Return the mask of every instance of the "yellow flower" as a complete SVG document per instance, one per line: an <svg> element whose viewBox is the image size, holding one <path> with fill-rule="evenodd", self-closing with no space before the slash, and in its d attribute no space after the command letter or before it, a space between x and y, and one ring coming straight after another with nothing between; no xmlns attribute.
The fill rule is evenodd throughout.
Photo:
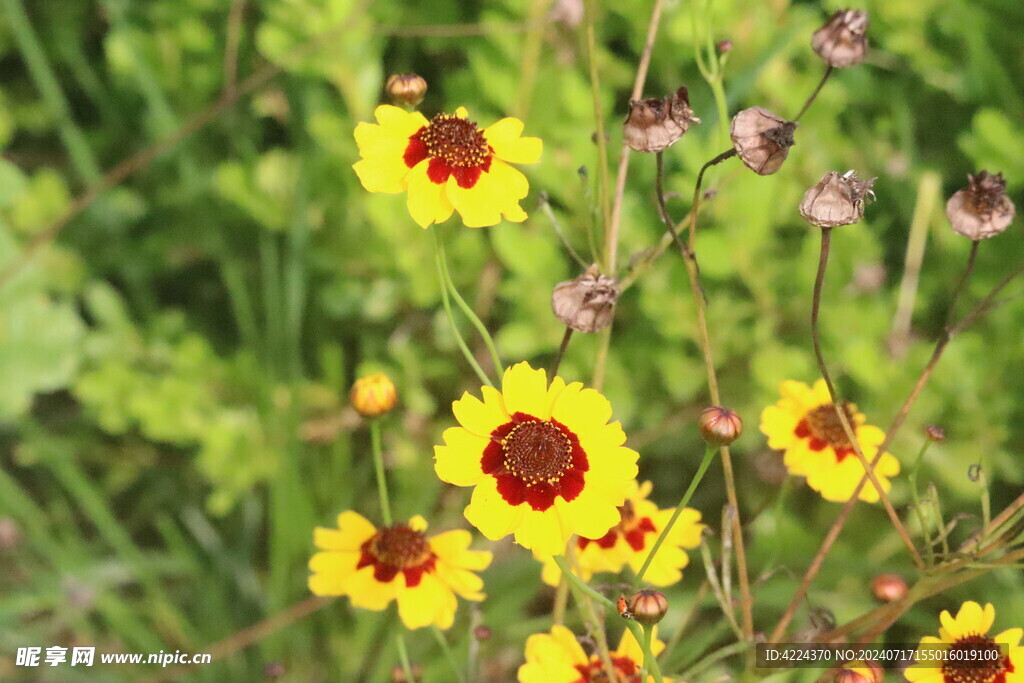
<svg viewBox="0 0 1024 683"><path fill-rule="evenodd" d="M789 380L780 384L781 400L762 411L760 429L768 438L768 446L784 451L784 462L790 474L806 477L808 485L829 501L846 502L866 472L836 414L824 380L818 380L813 388L801 382ZM842 409L855 433L861 449L868 461L872 461L885 437L883 430L865 423L865 418L853 403L843 402ZM886 492L891 487L887 477L897 476L901 468L898 460L886 451L874 466L875 473ZM867 502L878 502L878 491L870 483L862 488L859 498Z"/></svg>
<svg viewBox="0 0 1024 683"><path fill-rule="evenodd" d="M416 515L407 523L378 529L356 512L347 511L338 515L338 529L316 528L313 542L321 550L310 559L309 566L313 573L307 582L313 594L328 596L348 596L353 606L376 611L384 610L392 600L397 600L399 614L406 627L414 629L433 624L445 630L452 625L457 605L456 594L468 600L479 601L484 599L482 580L473 572L485 569L493 559L490 552L468 550L472 535L466 530L453 530L428 538L424 533L428 525L422 517Z"/></svg>
<svg viewBox="0 0 1024 683"><path fill-rule="evenodd" d="M524 175L510 165L537 163L543 151L540 138L520 137L525 124L514 118L504 118L484 130L468 119L466 108L457 108L455 115L439 114L429 121L420 112L408 112L395 106L381 105L375 111L377 124L361 122L354 131L361 158L353 167L367 191L396 194L407 191L407 205L412 218L422 227L444 222L457 210L468 228L496 225L504 218L513 222L522 222L526 217L518 202L528 194L528 182Z"/></svg>
<svg viewBox="0 0 1024 683"><path fill-rule="evenodd" d="M640 570L650 550L674 512L673 508L659 510L656 504L648 500L652 486L651 482L640 483L633 481L629 486L624 504L619 507L620 522L601 537L594 540L581 536L576 539L576 557L579 569L578 576L588 581L594 573L607 572L618 573L628 564L635 574ZM653 585L662 587L676 584L682 577L682 569L688 565L689 558L685 550L698 547L704 525L700 523L701 512L690 508L684 508L645 574L644 581ZM548 585L556 586L562 574L551 556L534 552L536 558L544 563L542 578Z"/></svg>
<svg viewBox="0 0 1024 683"><path fill-rule="evenodd" d="M563 626L555 625L549 633L534 634L527 639L525 651L526 661L518 670L518 683L596 683L607 679L603 665L596 654L588 657L570 630ZM623 634L618 647L610 656L618 679L622 683L640 683L640 668L643 662L642 648L628 628ZM652 652L657 656L666 646L657 638L656 626L651 643ZM647 676L648 683L654 680L652 676ZM665 678L666 683L671 683L671 679Z"/></svg>
<svg viewBox="0 0 1024 683"><path fill-rule="evenodd" d="M1024 648L1019 645L1024 629L1012 628L994 636L987 636L995 618L995 610L991 603L982 608L977 602L969 601L962 604L955 618L946 610L940 616L939 638L926 636L921 639L916 658L917 662L905 671L906 678L913 683L1024 683Z"/></svg>
<svg viewBox="0 0 1024 683"><path fill-rule="evenodd" d="M623 446L626 437L618 422L608 423L613 410L604 395L577 382L568 384L558 376L548 385L546 373L523 362L505 370L501 392L491 387L482 387L483 402L467 392L453 404L453 413L461 426L447 429L443 435L445 446L435 446L435 469L440 479L454 485L475 487L464 516L492 541L513 533L517 544L549 555L562 554L572 534L598 539L621 520L617 508L622 505L629 482L637 475L637 453Z"/></svg>

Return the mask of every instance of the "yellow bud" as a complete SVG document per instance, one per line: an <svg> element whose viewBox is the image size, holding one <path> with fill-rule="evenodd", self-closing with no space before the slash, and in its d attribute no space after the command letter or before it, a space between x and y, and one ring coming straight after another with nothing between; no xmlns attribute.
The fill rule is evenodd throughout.
<svg viewBox="0 0 1024 683"><path fill-rule="evenodd" d="M362 416L370 418L382 415L393 409L397 402L397 390L392 381L382 373L375 373L358 379L354 384L350 394L350 398L353 406Z"/></svg>

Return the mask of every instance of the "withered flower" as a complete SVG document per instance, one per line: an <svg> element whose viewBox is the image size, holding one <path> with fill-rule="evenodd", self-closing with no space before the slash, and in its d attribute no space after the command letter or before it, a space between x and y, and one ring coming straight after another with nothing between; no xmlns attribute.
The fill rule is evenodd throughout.
<svg viewBox="0 0 1024 683"><path fill-rule="evenodd" d="M764 108L756 106L740 111L732 120L730 134L736 152L746 166L760 175L769 175L777 171L788 156L788 150L794 143L793 133L798 125L794 122L786 121Z"/></svg>
<svg viewBox="0 0 1024 683"><path fill-rule="evenodd" d="M677 142L687 131L691 124L700 122L689 105L687 88L683 85L675 93L661 98L651 98L639 100L630 100L628 116L624 124L624 140L631 149L641 152L660 152Z"/></svg>
<svg viewBox="0 0 1024 683"><path fill-rule="evenodd" d="M864 58L868 48L866 33L868 26L868 13L864 11L847 9L836 11L824 26L813 33L811 44L814 51L831 67L842 68L859 64Z"/></svg>
<svg viewBox="0 0 1024 683"><path fill-rule="evenodd" d="M599 332L611 323L619 294L619 290L615 279L599 273L595 264L574 280L562 282L555 286L552 295L552 310L559 320L575 331L588 333Z"/></svg>
<svg viewBox="0 0 1024 683"><path fill-rule="evenodd" d="M386 90L393 103L400 106L404 105L415 107L423 100L428 88L427 81L417 74L393 74L388 77L386 84Z"/></svg>
<svg viewBox="0 0 1024 683"><path fill-rule="evenodd" d="M954 193L947 203L946 212L954 231L975 241L996 236L1005 230L1014 219L1016 208L1005 192L1006 184L1001 173L993 175L983 170L976 175L968 175L968 186Z"/></svg>
<svg viewBox="0 0 1024 683"><path fill-rule="evenodd" d="M814 186L807 190L799 207L800 214L811 224L821 228L829 228L856 223L863 217L865 202L873 197L872 186L876 178L865 180L857 179L855 172L851 170L841 175L836 171L830 171Z"/></svg>

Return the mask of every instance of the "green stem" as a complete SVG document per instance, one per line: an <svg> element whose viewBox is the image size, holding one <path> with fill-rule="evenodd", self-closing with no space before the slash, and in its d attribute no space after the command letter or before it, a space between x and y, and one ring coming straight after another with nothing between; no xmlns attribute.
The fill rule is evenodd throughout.
<svg viewBox="0 0 1024 683"><path fill-rule="evenodd" d="M504 367L496 348L495 344L489 332L484 324L460 294L451 278L446 259L444 248L435 232L436 244L439 251L441 268L446 286L459 307L471 322L481 336L490 353L494 371L496 375L501 373Z"/></svg>
<svg viewBox="0 0 1024 683"><path fill-rule="evenodd" d="M465 676L459 665L443 632L436 625L431 627L432 632L434 635L445 656L455 673L458 683L465 683Z"/></svg>
<svg viewBox="0 0 1024 683"><path fill-rule="evenodd" d="M396 638L400 662L408 683L415 683L415 680L410 661L404 635L404 631L399 629L397 633Z"/></svg>
<svg viewBox="0 0 1024 683"><path fill-rule="evenodd" d="M467 361L476 373L482 383L494 387L493 383L481 367L470 350L457 326L451 307L445 272L443 252L436 230L432 230L435 250L435 259L440 285L442 301L449 324L459 347Z"/></svg>
<svg viewBox="0 0 1024 683"><path fill-rule="evenodd" d="M558 554L553 558L564 576L578 589L610 610L617 612L617 607L611 600L591 587L572 572L564 556Z"/></svg>
<svg viewBox="0 0 1024 683"><path fill-rule="evenodd" d="M689 502L696 489L709 467L718 448L708 444L702 461L690 484L665 527L648 554L640 570L633 581L634 588L639 587L654 558L667 537L682 511Z"/></svg>
<svg viewBox="0 0 1024 683"><path fill-rule="evenodd" d="M923 458L931 443L931 439L926 439L915 460L908 473L908 482L910 489L914 510L924 538L925 545L927 549L930 567L935 566L935 557L933 544L921 502L917 482L918 472Z"/></svg>
<svg viewBox="0 0 1024 683"><path fill-rule="evenodd" d="M643 638L642 642L644 657L644 663L643 667L646 672L654 677L656 683L663 683L663 679L657 659L654 655L652 649L653 632L654 626L643 626ZM646 676L641 679L646 680Z"/></svg>
<svg viewBox="0 0 1024 683"><path fill-rule="evenodd" d="M382 518L385 525L390 527L393 523L392 519L390 503L383 459L380 421L375 419L371 422L370 427L373 458L375 465L377 484Z"/></svg>
<svg viewBox="0 0 1024 683"><path fill-rule="evenodd" d="M677 680L694 680L698 675L711 666L719 661L735 654L742 653L754 645L754 641L742 641L725 646L703 658L692 666L678 675Z"/></svg>

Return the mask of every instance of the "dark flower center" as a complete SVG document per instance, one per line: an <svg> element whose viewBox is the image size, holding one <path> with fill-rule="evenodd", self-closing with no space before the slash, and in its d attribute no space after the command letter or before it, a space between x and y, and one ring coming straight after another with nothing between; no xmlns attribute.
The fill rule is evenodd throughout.
<svg viewBox="0 0 1024 683"><path fill-rule="evenodd" d="M571 464L571 442L560 430L549 422L532 421L516 425L504 440L505 466L508 470L528 487L543 482L556 484Z"/></svg>
<svg viewBox="0 0 1024 683"><path fill-rule="evenodd" d="M428 158L427 176L435 184L444 184L453 175L461 188L470 188L474 186L482 173L490 169L493 152L484 135L475 122L460 117L447 114L438 114L425 126L412 135L403 156L405 163L410 169Z"/></svg>
<svg viewBox="0 0 1024 683"><path fill-rule="evenodd" d="M989 217L997 208L1005 195L1006 183L1001 174L992 175L982 170L978 175L969 176L969 183L965 203L967 208L976 215L983 217Z"/></svg>
<svg viewBox="0 0 1024 683"><path fill-rule="evenodd" d="M414 530L406 525L396 525L382 528L361 546L361 555L357 569L373 565L375 579L385 583L391 581L399 571L404 573L407 587L414 587L419 584L423 573L433 570L436 558L424 534Z"/></svg>
<svg viewBox="0 0 1024 683"><path fill-rule="evenodd" d="M1013 669L1008 656L1002 654L999 645L991 638L975 634L960 638L948 650L942 668L945 683L1005 683L1006 673L1011 673Z"/></svg>
<svg viewBox="0 0 1024 683"><path fill-rule="evenodd" d="M847 436L845 431L832 403L828 403L810 410L798 424L795 430L796 435L801 438L809 438L809 448L814 451L821 451L827 446L832 447L836 454L837 460L841 461L845 457L854 453L853 445ZM844 401L839 404L851 428L855 428L854 416L855 408L852 404Z"/></svg>

